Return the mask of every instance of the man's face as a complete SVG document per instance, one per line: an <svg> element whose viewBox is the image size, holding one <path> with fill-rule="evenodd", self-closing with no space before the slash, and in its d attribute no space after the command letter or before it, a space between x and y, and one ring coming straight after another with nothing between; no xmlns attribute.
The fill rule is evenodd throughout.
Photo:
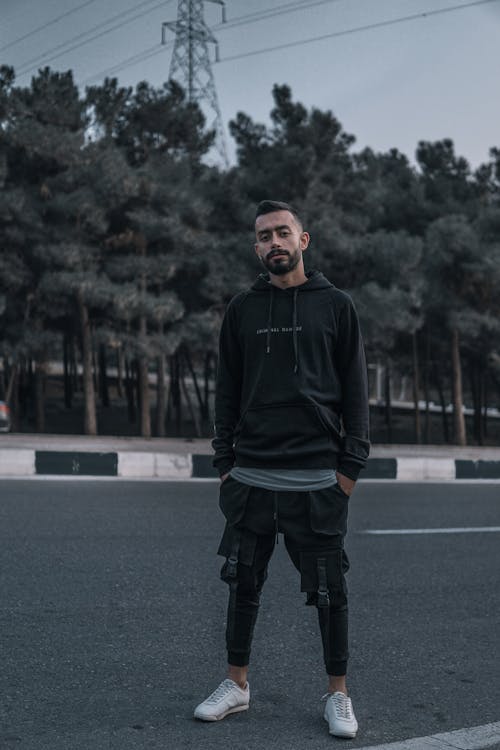
<svg viewBox="0 0 500 750"><path fill-rule="evenodd" d="M303 251L307 248L309 241L309 236L302 228L291 213L285 210L281 210L257 217L255 226L256 234L255 251L263 264L269 272L275 275L283 275L295 269L301 261Z"/></svg>

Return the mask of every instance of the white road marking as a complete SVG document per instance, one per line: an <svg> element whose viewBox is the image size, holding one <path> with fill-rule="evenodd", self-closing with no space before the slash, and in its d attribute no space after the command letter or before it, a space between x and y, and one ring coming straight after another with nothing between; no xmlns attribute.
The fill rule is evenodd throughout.
<svg viewBox="0 0 500 750"><path fill-rule="evenodd" d="M219 477L187 477L183 478L167 477L124 477L120 476L59 474L55 475L43 474L30 474L26 475L0 474L0 482L4 480L61 481L75 480L80 481L121 481L160 482L167 483L172 482L219 483ZM414 485L419 483L406 480L386 479L373 479L361 479L358 485L381 484ZM452 484L496 485L500 483L500 479L455 479ZM451 485L449 480L435 480L426 483L438 485ZM404 493L398 497L394 497L392 501L396 502L400 499L404 499ZM500 492L497 497L500 501Z"/></svg>
<svg viewBox="0 0 500 750"><path fill-rule="evenodd" d="M482 750L486 748L500 748L500 722L480 726L406 740L404 741L359 748L358 750Z"/></svg>
<svg viewBox="0 0 500 750"><path fill-rule="evenodd" d="M363 530L361 533L373 535L404 535L427 534L446 534L475 533L500 532L500 526L495 526L493 527L461 527L412 529L385 529Z"/></svg>
<svg viewBox="0 0 500 750"><path fill-rule="evenodd" d="M211 483L219 485L220 481L218 477L210 478L204 478L190 477L185 479L168 477L129 477L98 475L69 475L47 475L11 476L0 476L0 483L10 481L35 481L64 482L74 481L79 482L122 482L129 483L133 482L142 483L159 483L163 484L178 483Z"/></svg>
<svg viewBox="0 0 500 750"><path fill-rule="evenodd" d="M500 484L500 478L457 478L450 480L445 480L437 478L425 480L425 485L430 485L434 484L439 485L445 484L449 486L452 484ZM413 480L398 478L361 478L358 481L360 486L364 484L372 483L373 484L391 484L396 483L399 485L421 485L423 482Z"/></svg>

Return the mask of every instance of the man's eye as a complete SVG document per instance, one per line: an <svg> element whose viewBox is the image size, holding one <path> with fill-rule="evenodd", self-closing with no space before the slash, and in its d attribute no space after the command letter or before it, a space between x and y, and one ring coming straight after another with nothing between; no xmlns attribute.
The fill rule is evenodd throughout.
<svg viewBox="0 0 500 750"><path fill-rule="evenodd" d="M280 236L285 237L289 235L289 231L285 230L284 230L280 232Z"/></svg>

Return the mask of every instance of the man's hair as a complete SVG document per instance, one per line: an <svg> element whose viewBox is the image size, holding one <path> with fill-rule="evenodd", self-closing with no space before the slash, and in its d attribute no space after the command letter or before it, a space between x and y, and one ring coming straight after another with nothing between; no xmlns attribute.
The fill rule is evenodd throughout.
<svg viewBox="0 0 500 750"><path fill-rule="evenodd" d="M262 215L283 210L291 213L302 230L303 223L296 209L286 202L269 200L263 200L258 205L256 211L255 219Z"/></svg>

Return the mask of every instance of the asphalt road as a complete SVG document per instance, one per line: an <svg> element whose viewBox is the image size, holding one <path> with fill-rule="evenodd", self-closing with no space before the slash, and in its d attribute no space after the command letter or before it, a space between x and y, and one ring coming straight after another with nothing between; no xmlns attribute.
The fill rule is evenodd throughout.
<svg viewBox="0 0 500 750"><path fill-rule="evenodd" d="M164 750L237 748L241 750L291 750L360 747L500 721L499 635L500 631L500 532L373 535L366 530L500 526L500 486L496 484L444 484L366 483L359 486L351 503L349 536L351 629L350 689L360 728L356 741L336 740L328 735L320 701L325 685L315 611L304 606L297 576L280 543L273 559L255 637L251 678L252 710L211 725L192 720L193 708L224 676L224 622L227 591L218 578L221 561L214 555L223 524L217 505L217 485L213 482L175 482L0 481L0 750Z"/></svg>

